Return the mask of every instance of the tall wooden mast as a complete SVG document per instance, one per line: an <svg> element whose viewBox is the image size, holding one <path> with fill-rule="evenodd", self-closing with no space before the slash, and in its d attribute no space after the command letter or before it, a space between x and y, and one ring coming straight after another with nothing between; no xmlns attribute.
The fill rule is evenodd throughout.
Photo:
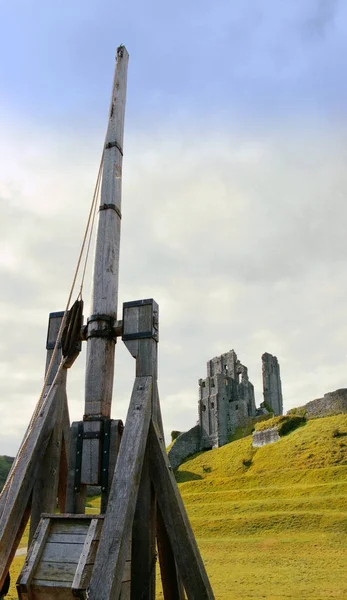
<svg viewBox="0 0 347 600"><path fill-rule="evenodd" d="M113 383L115 339L113 328L117 315L119 260L121 224L121 197L123 144L127 70L129 56L125 46L120 46L117 51L117 62L112 93L111 105L103 158L103 168L98 228L96 245L92 304L92 315L88 318L87 331L87 353L85 391L85 415L110 417Z"/></svg>

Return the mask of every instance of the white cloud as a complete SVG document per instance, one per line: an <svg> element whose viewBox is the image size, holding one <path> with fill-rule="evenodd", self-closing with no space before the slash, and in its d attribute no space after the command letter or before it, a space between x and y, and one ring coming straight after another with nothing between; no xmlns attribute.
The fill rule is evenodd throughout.
<svg viewBox="0 0 347 600"><path fill-rule="evenodd" d="M120 281L120 302L153 296L160 306L159 383L165 430L184 429L194 425L197 417L197 379L205 375L205 362L212 357L234 347L256 387L257 401L262 401L260 356L265 350L277 355L281 364L285 409L303 403L326 392L344 386L347 346L345 262L347 257L345 238L347 178L345 173L346 153L345 133L342 128L322 131L304 131L298 127L265 134L228 130L211 133L207 128L179 133L162 128L153 133L128 132L125 142L122 239ZM20 155L15 140L20 138L16 127L6 129L1 152L1 287L0 391L2 418L7 434L1 438L0 453L14 454L40 391L44 365L47 313L64 308L87 216L98 164L100 140L79 138L63 132L38 133L22 127ZM119 342L117 349L114 416L124 418L133 382L134 362ZM69 395L73 420L83 415L84 356L69 373ZM91 287L87 286L85 316Z"/></svg>

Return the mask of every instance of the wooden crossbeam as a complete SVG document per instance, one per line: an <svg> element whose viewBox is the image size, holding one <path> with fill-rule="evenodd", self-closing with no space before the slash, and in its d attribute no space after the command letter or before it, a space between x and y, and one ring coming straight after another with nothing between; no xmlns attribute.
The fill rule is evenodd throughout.
<svg viewBox="0 0 347 600"><path fill-rule="evenodd" d="M90 584L89 597L96 600L111 600L119 597L132 527L138 494L151 414L152 382L152 377L136 377L127 416L109 497L109 501L91 580Z"/></svg>

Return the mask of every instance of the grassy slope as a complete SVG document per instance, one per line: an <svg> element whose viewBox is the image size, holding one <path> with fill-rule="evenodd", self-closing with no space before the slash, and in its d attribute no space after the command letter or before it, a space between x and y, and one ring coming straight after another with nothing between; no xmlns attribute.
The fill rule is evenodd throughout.
<svg viewBox="0 0 347 600"><path fill-rule="evenodd" d="M269 600L287 598L296 599L347 598L347 583L344 575L347 553L347 414L310 421L275 444L256 449L252 448L250 437L229 444L219 449L203 453L187 461L178 469L177 476L181 492L218 600L265 598ZM340 436L333 437L337 429Z"/></svg>
<svg viewBox="0 0 347 600"><path fill-rule="evenodd" d="M311 421L274 444L257 449L252 449L250 437L236 441L222 448L203 453L187 461L178 469L177 476L181 492L205 562L217 600L275 600L290 599L295 600L340 598L347 599L347 582L344 574L347 556L347 414ZM23 561L23 556L14 560L12 579L15 583L15 572ZM90 499L91 508L98 501ZM157 599L162 598L159 585ZM16 594L11 594L8 600L17 598ZM337 429L342 435L333 437Z"/></svg>

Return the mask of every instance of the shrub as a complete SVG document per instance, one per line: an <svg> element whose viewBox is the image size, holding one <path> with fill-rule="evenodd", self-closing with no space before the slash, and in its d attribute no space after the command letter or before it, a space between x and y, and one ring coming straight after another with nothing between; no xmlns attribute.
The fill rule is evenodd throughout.
<svg viewBox="0 0 347 600"><path fill-rule="evenodd" d="M280 415L282 416L277 416L265 421L260 422L255 425L255 431L263 431L270 428L276 428L280 436L286 435L286 434L307 422L305 416L287 415Z"/></svg>
<svg viewBox="0 0 347 600"><path fill-rule="evenodd" d="M287 415L293 416L306 417L307 410L305 406L301 406L303 407L297 407L293 408L288 411L287 410Z"/></svg>
<svg viewBox="0 0 347 600"><path fill-rule="evenodd" d="M171 441L175 441L180 434L181 436L181 432L176 430L172 430L174 431L171 431Z"/></svg>

